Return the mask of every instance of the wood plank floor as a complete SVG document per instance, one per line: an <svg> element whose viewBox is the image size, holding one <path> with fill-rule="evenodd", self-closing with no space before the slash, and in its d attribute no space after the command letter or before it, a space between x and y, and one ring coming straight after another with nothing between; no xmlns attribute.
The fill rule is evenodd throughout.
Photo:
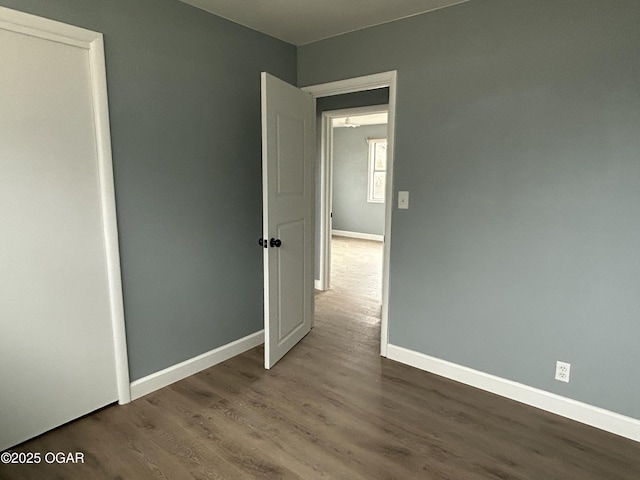
<svg viewBox="0 0 640 480"><path fill-rule="evenodd" d="M333 289L316 296L316 322L313 331L271 371L263 370L263 351L260 347L124 406L111 406L17 447L15 452L84 452L85 464L0 465L0 478L5 479L299 479L480 479L591 480L640 479L640 444L379 357L379 272L380 244L361 240L335 239Z"/></svg>

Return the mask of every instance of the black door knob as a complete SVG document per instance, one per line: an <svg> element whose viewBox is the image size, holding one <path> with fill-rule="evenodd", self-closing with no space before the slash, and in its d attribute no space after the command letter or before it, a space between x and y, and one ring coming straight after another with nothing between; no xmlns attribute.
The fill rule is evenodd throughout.
<svg viewBox="0 0 640 480"><path fill-rule="evenodd" d="M260 246L266 248L268 247L267 243L264 238L260 238L258 242Z"/></svg>
<svg viewBox="0 0 640 480"><path fill-rule="evenodd" d="M282 244L282 243L280 239L277 239L271 238L270 242L270 246L279 248Z"/></svg>

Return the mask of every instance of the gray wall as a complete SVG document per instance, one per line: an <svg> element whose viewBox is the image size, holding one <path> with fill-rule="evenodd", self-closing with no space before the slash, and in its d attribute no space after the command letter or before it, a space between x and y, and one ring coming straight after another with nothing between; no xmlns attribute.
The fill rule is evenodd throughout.
<svg viewBox="0 0 640 480"><path fill-rule="evenodd" d="M474 0L453 7L306 45L298 49L298 79L301 86L396 69L398 74L395 190L410 190L410 210L394 210L392 222L390 324L391 343L640 419L640 347L640 134L640 2L633 0L539 0L534 2L506 0ZM572 363L571 384L553 380L556 359Z"/></svg>
<svg viewBox="0 0 640 480"><path fill-rule="evenodd" d="M135 380L262 329L263 322L262 278L262 250L256 244L261 232L260 70L265 70L290 82L296 82L296 48L174 0L0 0L2 5L104 33L110 109L115 180L123 278L127 336L131 378Z"/></svg>
<svg viewBox="0 0 640 480"><path fill-rule="evenodd" d="M372 138L387 138L387 125L371 125L354 128L333 128L333 200L332 204L333 218L333 229L361 233L383 235L385 219L384 204L368 202L368 161L369 147L367 139Z"/></svg>

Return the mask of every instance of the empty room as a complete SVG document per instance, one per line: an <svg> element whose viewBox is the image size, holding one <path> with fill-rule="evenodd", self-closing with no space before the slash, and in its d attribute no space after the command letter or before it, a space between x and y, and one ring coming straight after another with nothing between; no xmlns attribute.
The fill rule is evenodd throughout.
<svg viewBox="0 0 640 480"><path fill-rule="evenodd" d="M640 41L640 3L636 0L411 0L396 1L112 0L0 0L0 479L247 479L640 479ZM339 187L329 153L337 141L322 133L342 109L386 108L386 129L372 130L357 141L366 146L385 142L385 162L362 155L353 162L371 184L357 197L379 210L375 231L358 225L365 214L332 210L332 195ZM379 262L374 272L330 265L332 229L347 241L372 242ZM358 302L340 283L369 294ZM353 262L367 257L342 245ZM342 127L341 137L365 129Z"/></svg>

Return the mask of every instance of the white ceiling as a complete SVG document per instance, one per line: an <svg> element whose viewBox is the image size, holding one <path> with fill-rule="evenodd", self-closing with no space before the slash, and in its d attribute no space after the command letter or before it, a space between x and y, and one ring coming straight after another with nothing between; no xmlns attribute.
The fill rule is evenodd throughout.
<svg viewBox="0 0 640 480"><path fill-rule="evenodd" d="M301 45L322 39L442 8L464 2L469 0L180 0L184 2L253 29L277 38L294 45Z"/></svg>
<svg viewBox="0 0 640 480"><path fill-rule="evenodd" d="M388 112L383 113L379 113L360 115L356 115L333 118L332 121L332 125L334 128L347 127L356 127L366 125L388 124Z"/></svg>

